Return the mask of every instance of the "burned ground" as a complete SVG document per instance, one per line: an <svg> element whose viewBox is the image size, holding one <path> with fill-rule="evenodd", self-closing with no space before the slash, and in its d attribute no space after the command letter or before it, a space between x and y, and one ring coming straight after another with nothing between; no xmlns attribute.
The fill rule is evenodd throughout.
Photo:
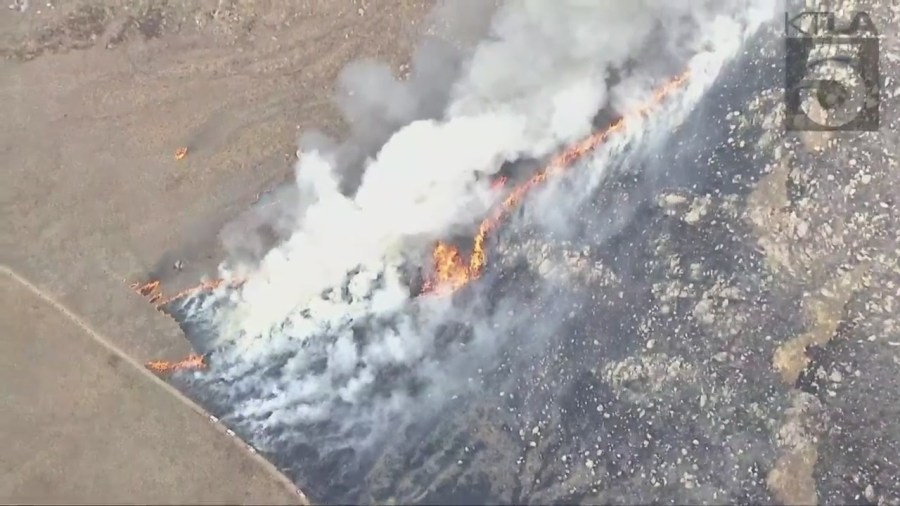
<svg viewBox="0 0 900 506"><path fill-rule="evenodd" d="M535 333L526 319L485 367L473 366L474 393L459 396L363 456L349 447L326 453L312 443L283 447L267 455L316 501L425 502L657 502L900 503L897 460L900 350L898 229L897 114L897 62L896 13L881 2L863 5L879 15L876 21L884 30L882 131L839 135L783 133L781 126L780 54L767 44L730 68L689 121L673 135L667 148L654 158L630 160L583 210L569 237L547 237L524 214L504 228L492 244L489 270L480 282L455 295L461 305L503 299L532 319L559 322L554 333ZM173 26L171 10L79 11L30 40L13 44L9 56L26 59L64 49L89 50L89 41L128 44L128 37L157 37ZM174 380L218 415L227 416L230 408L183 376ZM234 22L226 35L239 39L259 24ZM446 345L467 340L463 325L446 330ZM98 23L114 14L123 28L99 34ZM188 336L202 352L204 328L188 327ZM226 136L211 130L211 146L234 134L230 127ZM176 255L157 262L154 270L166 270ZM238 19L204 14L197 19ZM314 428L327 438L329 426ZM405 381L404 371L395 371L397 381Z"/></svg>
<svg viewBox="0 0 900 506"><path fill-rule="evenodd" d="M781 132L780 66L782 54L770 33L726 72L694 114L653 157L628 157L576 218L567 236L549 236L522 211L508 223L491 245L489 267L483 279L454 295L460 304L519 308L522 322L491 359L472 371L473 392L452 399L367 453L348 447L323 455L313 444L281 448L269 456L314 497L327 501L442 503L588 502L619 503L658 502L897 503L895 447L900 438L896 405L898 353L894 303L897 293L896 211L890 196L898 183L892 131L837 137ZM555 321L552 333L537 333L528 321ZM447 341L466 341L464 326L447 330ZM891 122L896 109L887 100L882 115Z"/></svg>

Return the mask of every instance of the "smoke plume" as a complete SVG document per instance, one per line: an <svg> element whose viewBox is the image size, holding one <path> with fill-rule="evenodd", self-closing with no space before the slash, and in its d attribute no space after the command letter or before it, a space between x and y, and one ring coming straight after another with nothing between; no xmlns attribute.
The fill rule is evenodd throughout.
<svg viewBox="0 0 900 506"><path fill-rule="evenodd" d="M257 220L273 223L281 239L242 248L253 254L231 259L222 267L222 277L247 279L242 288L187 302L193 318L215 328L214 338L202 344L215 358L203 381L224 406L230 419L262 446L302 441L322 449L348 447L363 448L380 440L386 429L401 427L476 387L472 380L480 368L488 368L510 339L552 334L557 324L551 316L537 323L522 317L521 299L490 296L482 286L466 290L463 302L440 296L417 297L409 282L410 265L429 271L428 254L435 241L470 234L499 198L489 182L505 162L542 159L590 133L604 116L627 116L627 127L574 169L563 199L552 181L533 198L527 215L549 230L563 229L571 211L590 196L636 145L650 150L690 112L727 62L739 54L745 41L775 13L775 0L609 0L512 0L505 2L446 2L433 13L433 30L413 57L409 78L399 81L384 64L368 61L351 63L340 76L336 100L350 128L341 143L312 132L304 137L289 206ZM685 87L655 113L643 118L633 114L661 83L688 68L691 73ZM528 353L539 353L541 343L532 341Z"/></svg>

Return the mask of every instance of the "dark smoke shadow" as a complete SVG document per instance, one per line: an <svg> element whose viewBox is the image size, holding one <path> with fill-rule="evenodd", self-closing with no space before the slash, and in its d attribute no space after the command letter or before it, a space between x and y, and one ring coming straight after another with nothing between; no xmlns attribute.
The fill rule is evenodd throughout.
<svg viewBox="0 0 900 506"><path fill-rule="evenodd" d="M349 437L337 423L326 422L280 429L266 437L285 442L265 454L318 503L388 502L461 504L542 501L564 503L590 500L591 487L579 486L575 491L554 488L553 482L560 472L560 455L578 455L600 439L608 453L596 456L597 466L608 479L609 493L622 502L658 502L661 492L682 500L696 499L670 489L657 490L637 477L652 470L657 461L676 458L678 448L700 446L706 450L698 457L705 468L715 468L722 444L714 430L686 422L693 414L687 397L695 392L673 393L672 412L647 417L649 408L623 402L593 371L634 354L644 345L636 340L642 316L653 311L652 282L662 276L654 243L661 236L685 239L676 244L685 256L710 256L724 270L733 269L734 258L752 256L725 226L707 232L708 243L692 241L690 231L662 214L654 202L661 190L674 187L695 193L745 193L761 170L750 149L741 150L726 142L725 114L773 81L771 62L752 52L728 67L705 99L657 153L633 153L598 191L594 199L579 206L570 229L551 238L530 223L524 210L512 218L490 245L537 236L588 246L594 259L606 263L622 282L613 293L596 293L589 286L550 286L523 261L504 271L490 265L481 279L454 294L454 302L472 321L452 321L437 330L436 362L454 359L453 348L473 342L472 322L509 319L508 336L499 336L495 354L467 365L478 386L455 399L445 399L438 411L424 411L371 446L356 449L348 443L366 432ZM263 397L270 392L252 391L234 392L234 383L201 372L177 374L171 381L215 415L223 419L247 441L259 436L230 416L233 407L222 401L221 391L246 398ZM208 355L214 369L218 352L211 347L217 328L197 309L210 301L203 295L167 307L197 350ZM710 477L711 482L730 492L729 501L770 502L757 469L736 485L726 477ZM418 380L408 369L383 370L371 402L398 387L415 394ZM703 332L688 320L673 316L672 326L681 325L686 343L703 342ZM258 376L277 375L291 357L305 349L299 347L252 373ZM530 450L526 436L541 423L553 439ZM510 176L524 177L538 164L523 160L504 168ZM353 330L360 341L379 328L370 321ZM520 457L529 462L528 451L540 455L533 467L516 464ZM334 420L353 413L337 407ZM648 433L657 444L641 446ZM502 314L509 307L517 308L513 315ZM281 437L302 432L303 438ZM328 363L314 362L313 370ZM738 426L736 434L751 429Z"/></svg>
<svg viewBox="0 0 900 506"><path fill-rule="evenodd" d="M625 403L591 372L636 353L643 344L635 340L643 316L654 312L653 282L666 275L656 252L658 238L666 237L685 260L705 258L704 264L732 274L740 286L743 270L758 271L760 261L754 249L725 220L704 230L702 242L684 222L666 217L655 203L660 192L669 188L698 195L746 195L763 171L750 142L743 149L728 141L727 114L782 78L772 56L763 54L760 40L753 49L727 67L706 97L657 152L632 154L610 177L595 196L573 212L573 225L552 239L572 242L574 250L586 245L595 259L611 267L621 281L615 293L594 294L585 287L569 286L563 291L529 299L527 295L539 292L541 283L528 269L509 276L516 280L504 286L505 272L483 281L483 288L495 302L518 297L524 311L562 322L558 334L547 341L546 356L537 359L510 346L484 378L483 392L447 409L438 425L420 429L415 438L402 437L382 461L390 463L369 474L370 492L363 500L374 502L389 500L430 504L551 502L566 503L590 501L590 485L576 492L554 489L551 483L534 487L535 480L550 483L568 473L558 467L560 455L579 455L585 444L602 438L606 454L595 459L616 502L690 501L692 497L670 487L660 489L637 477L649 474L660 460L676 460L678 447L700 445L706 468L717 469L717 431L685 422L695 417L686 392L665 405L674 410L649 419L644 408ZM705 477L729 494L727 501L770 502L762 463L774 450L764 442L745 443L760 455L747 474L736 478ZM491 443L509 449L502 441L519 441L513 447L527 457L528 445L517 435L549 416L554 423L555 442L540 450L543 464L533 471L522 467L516 455L491 463ZM548 231L529 226L527 209L523 207L494 241L525 241L531 234L549 238ZM706 349L704 331L689 318L675 316L684 308L676 308L670 325L678 329L685 349ZM746 393L748 399L766 399L770 389L762 379L761 385ZM526 328L516 337L520 342L544 338ZM488 426L501 435L487 441L476 434ZM515 393L514 403L497 405L500 392ZM734 429L740 438L755 433L756 428L748 425ZM638 444L648 436L659 443L649 447ZM758 371L768 371L768 362L753 362ZM513 410L511 415L489 414L500 408ZM714 374L711 380L725 384L732 380ZM607 407L603 412L593 409L594 402ZM761 132L750 131L749 141ZM759 304L769 303L761 293Z"/></svg>

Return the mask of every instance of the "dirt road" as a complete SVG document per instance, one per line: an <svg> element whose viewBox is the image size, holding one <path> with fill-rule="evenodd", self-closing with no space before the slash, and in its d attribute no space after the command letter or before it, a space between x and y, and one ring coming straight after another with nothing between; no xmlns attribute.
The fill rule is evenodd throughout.
<svg viewBox="0 0 900 506"><path fill-rule="evenodd" d="M371 56L399 65L404 61L425 12L424 2L397 0L381 2L198 0L181 2L100 0L35 2L11 0L0 11L0 100L4 112L0 128L0 159L3 169L0 263L67 308L137 362L183 356L189 349L176 325L129 291L126 283L165 269L170 289L190 284L218 263L217 231L252 202L257 193L290 176L298 132L316 126L334 134L342 128L329 98L336 74L350 59ZM12 342L42 350L27 358L27 370L38 386L59 374L59 363L95 344L83 339L60 344L53 340L78 333L70 319L54 320L54 308L27 303L21 288L9 287L0 319L12 323L9 332L33 342ZM125 500L124 491L134 490L133 500L224 501L234 497L211 492L220 480L240 478L241 461L219 463L222 473L199 472L188 426L164 416L155 429L158 443L170 442L170 462L186 462L182 478L206 482L195 494L139 497L145 489L124 487L115 495L91 484L81 483L84 501ZM181 409L190 420L190 412L152 385L135 390L122 410L70 405L71 416L102 419L112 432L128 417ZM36 476L50 477L56 467L101 467L127 481L135 476L133 461L108 449L121 465L111 467L92 452L56 454L37 464ZM95 371L74 367L67 387L33 391L34 396L51 396L46 408L65 406L54 398L135 375L126 361L102 378ZM33 489L0 487L0 499L51 500L63 492L36 482ZM33 409L17 391L3 398L16 424ZM0 369L17 371L23 367L25 348L15 347L2 355ZM24 432L3 430L6 437L48 441L14 423ZM18 467L17 454L4 453L3 466ZM219 433L204 444L226 445L226 437ZM188 155L180 161L173 155L179 147L188 147ZM175 260L183 262L184 270L176 273L170 267ZM84 479L98 479L101 474L84 471ZM281 487L273 477L268 489ZM53 410L33 415L46 418Z"/></svg>

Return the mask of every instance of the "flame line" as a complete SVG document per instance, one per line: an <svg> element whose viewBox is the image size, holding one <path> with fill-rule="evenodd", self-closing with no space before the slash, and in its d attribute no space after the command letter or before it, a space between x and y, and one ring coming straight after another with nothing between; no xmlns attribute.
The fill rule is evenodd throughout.
<svg viewBox="0 0 900 506"><path fill-rule="evenodd" d="M613 134L625 129L626 117L622 116L613 121L608 127L581 140L550 159L547 165L528 180L515 187L506 197L480 224L474 239L469 261L465 262L458 248L439 240L433 249L434 275L424 283L422 294L437 292L451 293L481 276L487 261L485 243L488 237L533 188L546 181L549 177L563 172L603 143ZM143 283L131 283L130 288L156 305L157 310L172 302L206 291L215 290L227 282L223 279L213 279L181 291L169 297L164 297L158 279ZM148 362L145 367L159 374L166 374L181 370L202 369L208 367L203 356L193 353L184 359L174 362L158 360ZM690 75L687 71L674 77L655 92L652 101L638 109L637 114L645 117L657 105L686 82ZM502 177L492 183L492 189L501 190L508 178ZM228 282L229 287L237 288L245 283L245 279L235 279Z"/></svg>
<svg viewBox="0 0 900 506"><path fill-rule="evenodd" d="M218 278L212 280L203 282L195 286L183 290L169 297L164 297L161 289L159 280L154 280L143 284L139 283L131 283L130 288L140 295L148 299L149 302L155 305L158 310L170 303L203 292L214 290L227 283L225 279ZM246 280L238 278L228 281L227 285L232 288L238 288L244 284Z"/></svg>
<svg viewBox="0 0 900 506"><path fill-rule="evenodd" d="M514 188L506 198L482 221L474 238L472 251L467 265L457 247L440 241L435 245L432 255L434 262L434 272L431 278L425 281L422 294L435 292L452 293L474 279L480 277L486 265L487 259L485 244L487 238L532 189L552 176L563 172L603 143L613 134L623 130L626 125L626 116L621 116L604 129L584 138L552 158L544 168L528 180ZM689 78L690 72L686 71L674 77L654 92L653 100L636 110L637 115L646 116L669 95L682 86Z"/></svg>
<svg viewBox="0 0 900 506"><path fill-rule="evenodd" d="M206 291L214 290L227 282L220 278L204 282L181 291L169 297L164 297L161 289L159 280L153 280L142 284L137 282L131 284L130 288L143 297L147 298L150 303L155 304L155 308L159 311L166 305L177 300ZM207 365L204 356L192 353L180 361L153 360L146 363L145 367L157 374L169 374L182 370L190 370L205 369ZM239 287L244 283L244 279L234 279L227 284L232 287Z"/></svg>
<svg viewBox="0 0 900 506"><path fill-rule="evenodd" d="M149 370L158 374L169 374L181 370L188 370L205 369L207 366L203 355L196 354L192 353L185 358L179 361L173 362L161 360L148 361L145 365Z"/></svg>

